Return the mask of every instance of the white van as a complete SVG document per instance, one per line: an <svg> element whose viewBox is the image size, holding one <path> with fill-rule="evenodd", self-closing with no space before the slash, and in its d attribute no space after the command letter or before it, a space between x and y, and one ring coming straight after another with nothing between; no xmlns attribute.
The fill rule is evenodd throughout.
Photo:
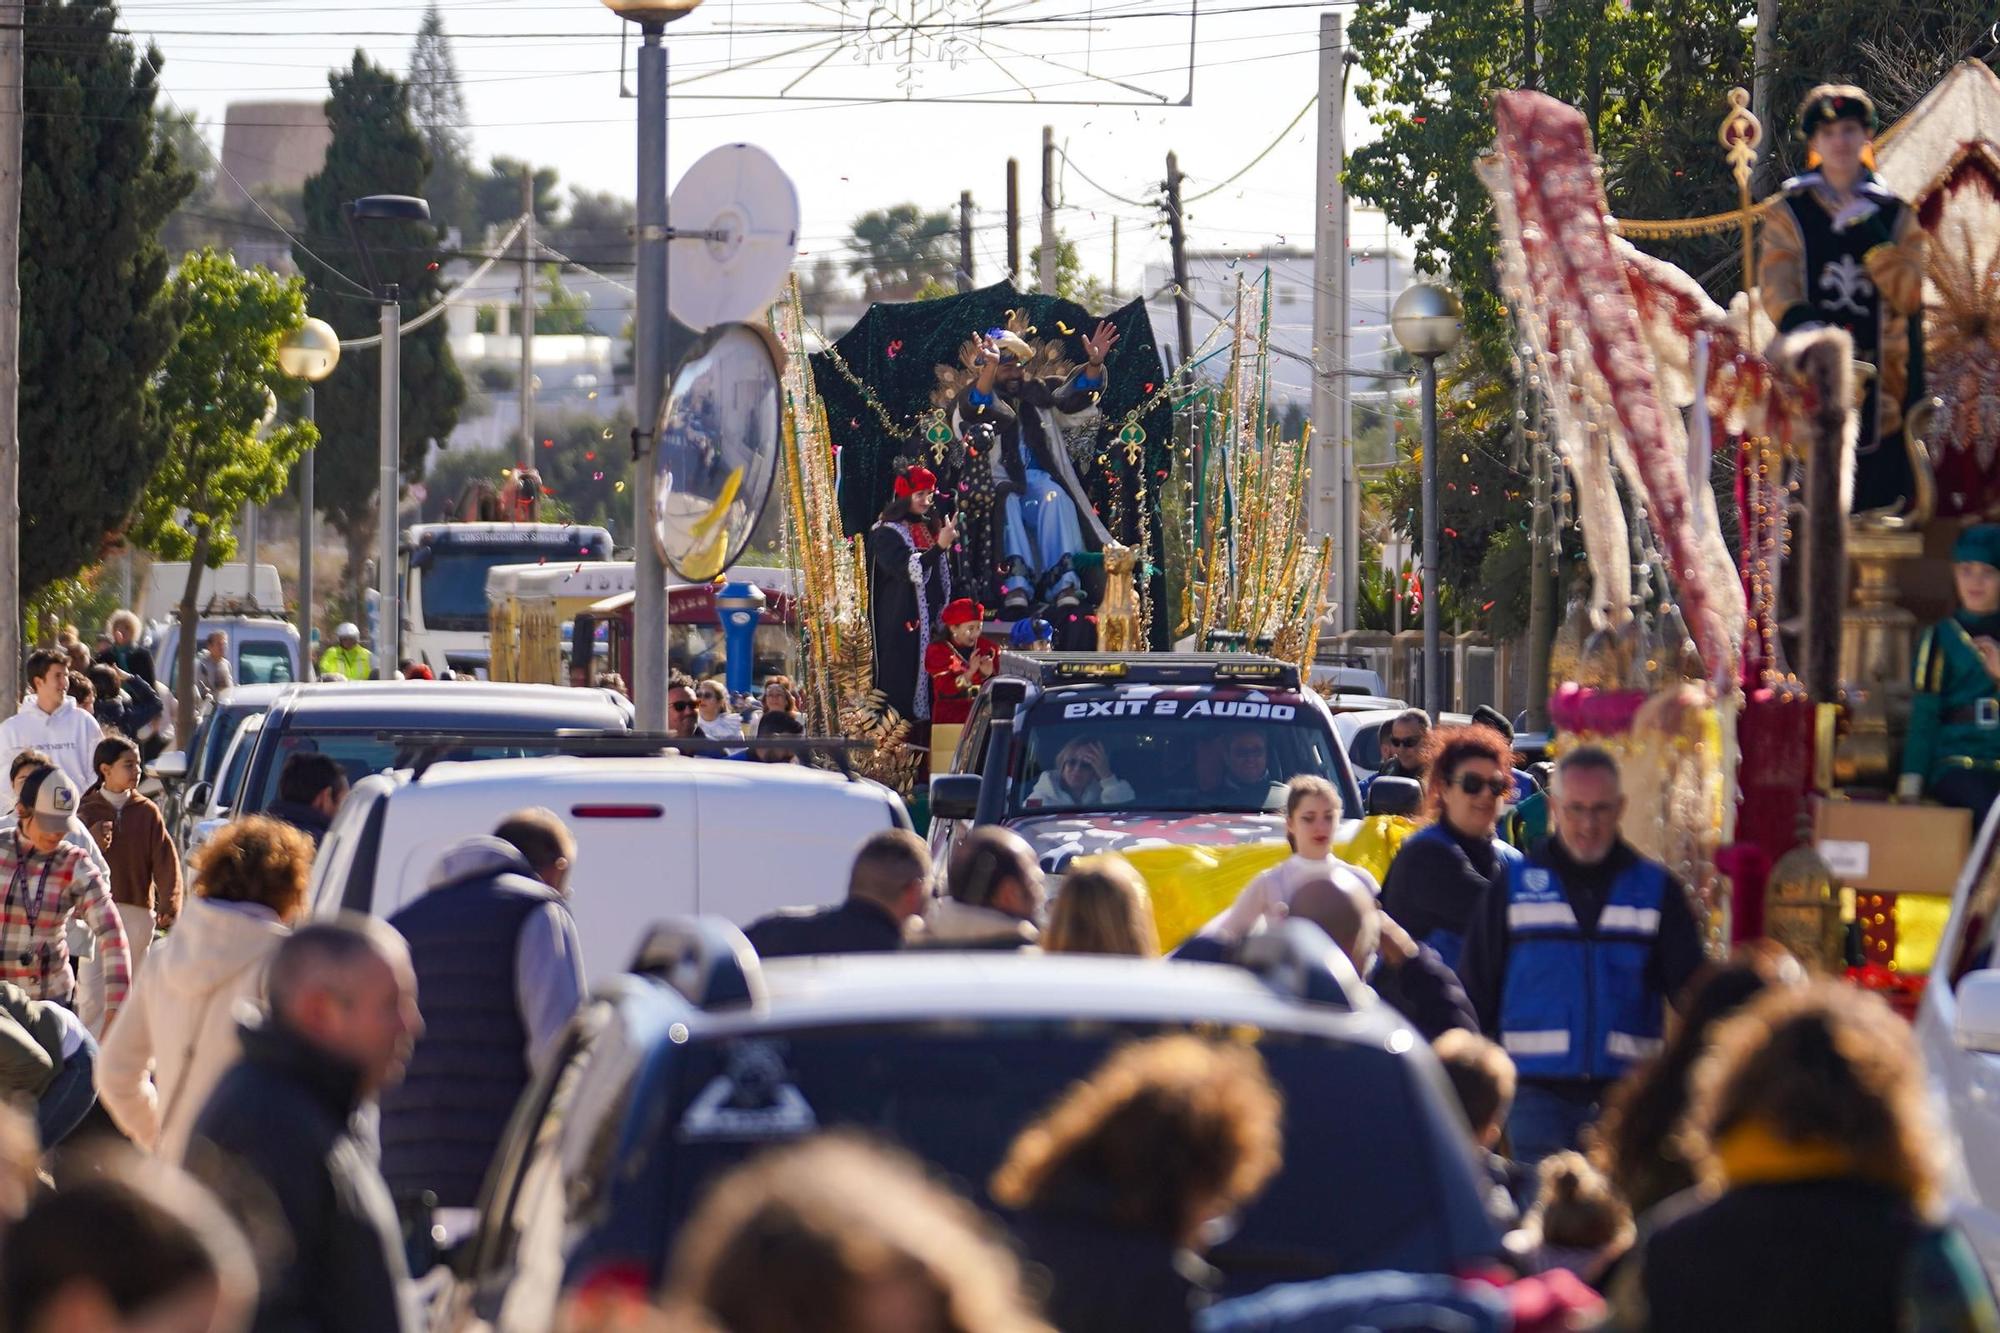
<svg viewBox="0 0 2000 1333"><path fill-rule="evenodd" d="M741 926L782 907L832 905L844 897L852 857L865 838L882 829L911 826L901 799L880 784L801 766L664 755L636 757L548 756L434 764L424 769L375 774L356 782L324 840L313 870L311 899L314 916L352 909L387 919L421 893L443 851L467 836L489 833L509 813L531 805L551 809L566 822L579 846L569 884L588 974L595 978L621 972L649 926L664 917L689 914L720 915Z"/></svg>

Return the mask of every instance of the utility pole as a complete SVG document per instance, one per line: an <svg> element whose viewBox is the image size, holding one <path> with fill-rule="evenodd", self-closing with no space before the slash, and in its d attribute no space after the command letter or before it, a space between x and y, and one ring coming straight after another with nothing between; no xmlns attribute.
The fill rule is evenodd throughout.
<svg viewBox="0 0 2000 1333"><path fill-rule="evenodd" d="M1165 204L1169 229L1175 292L1177 333L1182 374L1191 380L1190 362L1194 346L1192 331L1192 313L1186 252L1186 236L1181 201L1182 177L1175 152L1169 151L1166 160Z"/></svg>
<svg viewBox="0 0 2000 1333"><path fill-rule="evenodd" d="M1007 162L1006 185L1007 229L1007 259L1009 280L1018 290L1020 283L1021 263L1020 240L1020 223L1019 166L1018 159L1010 157Z"/></svg>
<svg viewBox="0 0 2000 1333"><path fill-rule="evenodd" d="M1344 167L1342 75L1342 18L1335 12L1323 11L1320 18L1319 111L1313 278L1314 282L1312 356L1315 369L1311 399L1312 444L1309 460L1312 475L1304 518L1310 530L1335 536L1333 575L1340 623L1345 629L1352 595L1345 578L1348 539L1345 518L1346 439L1341 430L1340 407L1349 359L1344 344L1345 322L1341 313L1348 281L1341 174Z"/></svg>
<svg viewBox="0 0 2000 1333"><path fill-rule="evenodd" d="M1040 291L1049 296L1057 293L1057 244L1055 222L1055 195L1054 172L1055 146L1052 126L1044 126L1042 144L1041 225L1038 283Z"/></svg>
<svg viewBox="0 0 2000 1333"><path fill-rule="evenodd" d="M0 698L11 701L21 698L23 612L20 579L19 451L18 416L20 328L19 249L23 157L24 5L20 0L0 2Z"/></svg>
<svg viewBox="0 0 2000 1333"><path fill-rule="evenodd" d="M521 200L524 217L519 278L520 296L519 336L520 340L520 367L519 371L522 450L520 458L531 465L536 460L536 393L533 351L536 300L534 274L535 224L535 190L532 167L524 165L521 180Z"/></svg>
<svg viewBox="0 0 2000 1333"><path fill-rule="evenodd" d="M1117 297L1119 291L1120 221L1115 214L1112 219L1110 271L1110 292L1113 298Z"/></svg>
<svg viewBox="0 0 2000 1333"><path fill-rule="evenodd" d="M1549 674L1555 628L1555 563L1551 549L1553 538L1550 521L1552 460L1548 450L1531 441L1532 511L1530 517L1531 550L1530 599L1527 652L1527 720L1529 730L1548 730ZM1543 0L1523 0L1524 86L1532 89L1538 85L1538 6Z"/></svg>
<svg viewBox="0 0 2000 1333"><path fill-rule="evenodd" d="M1777 124L1776 109L1771 104L1772 91L1773 41L1778 21L1778 0L1757 0L1756 17L1753 40L1752 110L1766 129L1759 142L1756 169L1756 190L1767 192L1772 184L1770 177L1776 160L1771 150L1772 130Z"/></svg>
<svg viewBox="0 0 2000 1333"><path fill-rule="evenodd" d="M971 291L973 287L974 260L973 253L973 198L970 190L961 192L959 203L959 260L957 280L957 290L962 293Z"/></svg>
<svg viewBox="0 0 2000 1333"><path fill-rule="evenodd" d="M1538 9L1543 0L1522 0L1522 14L1523 56L1521 80L1523 89L1534 90L1538 88Z"/></svg>

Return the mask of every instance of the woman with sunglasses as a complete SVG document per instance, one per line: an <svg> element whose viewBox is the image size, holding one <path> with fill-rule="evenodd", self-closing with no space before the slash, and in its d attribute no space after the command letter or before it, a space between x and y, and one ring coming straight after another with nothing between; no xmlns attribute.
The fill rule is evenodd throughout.
<svg viewBox="0 0 2000 1333"><path fill-rule="evenodd" d="M695 689L696 719L696 732L713 740L740 740L744 738L743 719L727 711L729 701L726 687L721 680L712 678L700 682Z"/></svg>
<svg viewBox="0 0 2000 1333"><path fill-rule="evenodd" d="M1498 734L1483 726L1459 726L1432 731L1427 749L1428 794L1433 823L1405 841L1391 864L1383 886L1382 907L1418 941L1429 945L1455 969L1470 920L1501 862L1517 859L1519 854L1496 836L1496 824L1511 786L1512 753Z"/></svg>

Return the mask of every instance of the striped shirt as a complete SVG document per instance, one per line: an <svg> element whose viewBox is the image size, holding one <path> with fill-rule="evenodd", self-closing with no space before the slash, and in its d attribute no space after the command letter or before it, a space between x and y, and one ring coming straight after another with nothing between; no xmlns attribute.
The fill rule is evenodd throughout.
<svg viewBox="0 0 2000 1333"><path fill-rule="evenodd" d="M20 986L34 999L58 1001L74 1007L76 982L72 972L65 925L73 917L85 923L96 937L103 966L106 1025L123 1005L130 985L129 947L123 926L112 902L106 878L83 850L65 842L47 857L33 853L17 832L0 835L0 883L6 891L0 902L0 979Z"/></svg>

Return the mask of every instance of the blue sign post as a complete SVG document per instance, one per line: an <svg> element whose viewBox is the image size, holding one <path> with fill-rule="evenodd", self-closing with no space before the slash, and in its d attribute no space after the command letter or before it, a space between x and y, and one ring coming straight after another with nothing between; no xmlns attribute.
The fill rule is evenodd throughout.
<svg viewBox="0 0 2000 1333"><path fill-rule="evenodd" d="M766 595L754 585L742 582L730 582L721 588L715 599L717 617L724 631L726 656L725 684L732 697L752 693L754 661L753 650L754 634L766 604Z"/></svg>

